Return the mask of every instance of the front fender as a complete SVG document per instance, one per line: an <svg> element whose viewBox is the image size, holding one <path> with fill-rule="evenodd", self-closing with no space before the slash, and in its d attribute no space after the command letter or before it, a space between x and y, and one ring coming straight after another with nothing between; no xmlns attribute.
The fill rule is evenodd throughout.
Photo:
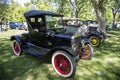
<svg viewBox="0 0 120 80"><path fill-rule="evenodd" d="M96 36L101 39L101 37L100 33L96 32L91 32L87 34L87 38L89 38L91 36Z"/></svg>
<svg viewBox="0 0 120 80"><path fill-rule="evenodd" d="M63 46L58 46L60 47L56 47L50 50L50 51L48 52L53 53L58 50L62 50L68 53L69 53L69 55L73 57L75 60L76 61L77 60L77 56L78 56L77 52L72 49L71 47Z"/></svg>
<svg viewBox="0 0 120 80"><path fill-rule="evenodd" d="M13 37L12 35L10 39L11 41L16 40L21 44L20 37L20 35L13 35Z"/></svg>
<svg viewBox="0 0 120 80"><path fill-rule="evenodd" d="M84 45L90 44L90 40L86 38L82 38L81 41L82 48Z"/></svg>

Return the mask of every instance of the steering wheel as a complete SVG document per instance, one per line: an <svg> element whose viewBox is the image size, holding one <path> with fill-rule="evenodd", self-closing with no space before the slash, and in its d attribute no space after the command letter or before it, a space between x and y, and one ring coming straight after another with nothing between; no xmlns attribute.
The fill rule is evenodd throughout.
<svg viewBox="0 0 120 80"><path fill-rule="evenodd" d="M53 32L55 31L49 30L47 32L48 37L49 36L54 36L55 33Z"/></svg>

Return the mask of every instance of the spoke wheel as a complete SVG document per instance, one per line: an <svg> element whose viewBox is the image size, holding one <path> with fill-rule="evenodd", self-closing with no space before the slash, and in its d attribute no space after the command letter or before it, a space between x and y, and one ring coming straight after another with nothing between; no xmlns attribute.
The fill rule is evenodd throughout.
<svg viewBox="0 0 120 80"><path fill-rule="evenodd" d="M81 53L80 58L83 59L90 59L92 57L93 53L93 49L91 45L88 44L86 45L81 49Z"/></svg>
<svg viewBox="0 0 120 80"><path fill-rule="evenodd" d="M75 73L76 69L76 63L72 57L65 52L63 51L57 51L53 54L52 59L52 63L53 67L58 74L63 77L69 77L73 75Z"/></svg>
<svg viewBox="0 0 120 80"><path fill-rule="evenodd" d="M18 42L19 41L14 40L12 44L12 47L14 54L18 56L22 53L20 45Z"/></svg>
<svg viewBox="0 0 120 80"><path fill-rule="evenodd" d="M100 38L99 38L96 36L91 36L90 35L89 40L91 40L91 44L94 48L95 47L100 45Z"/></svg>

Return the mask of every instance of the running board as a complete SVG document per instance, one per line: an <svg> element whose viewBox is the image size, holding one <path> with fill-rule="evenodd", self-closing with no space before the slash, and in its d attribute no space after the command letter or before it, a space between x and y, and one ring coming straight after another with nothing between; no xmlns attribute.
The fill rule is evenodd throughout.
<svg viewBox="0 0 120 80"><path fill-rule="evenodd" d="M40 47L28 42L27 45L27 49L24 49L24 51L32 54L38 56L43 56L47 54L50 49L48 49Z"/></svg>

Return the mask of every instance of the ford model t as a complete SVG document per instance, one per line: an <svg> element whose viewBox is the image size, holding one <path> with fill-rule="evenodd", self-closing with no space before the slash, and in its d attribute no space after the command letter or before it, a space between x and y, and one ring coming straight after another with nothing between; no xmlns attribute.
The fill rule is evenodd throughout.
<svg viewBox="0 0 120 80"><path fill-rule="evenodd" d="M54 69L60 76L65 77L69 77L73 75L75 73L76 69L76 62L80 59L90 59L93 53L93 49L89 44L89 40L80 37L80 34L78 34L66 33L64 27L58 24L58 19L63 17L63 15L54 13L53 12L37 10L32 10L25 13L24 14L26 21L28 25L28 33L23 33L20 35L14 35L11 37L12 43L12 47L14 54L18 56L23 52L27 52L33 54L37 56L47 56L48 54L52 54L51 59L52 65Z"/></svg>

